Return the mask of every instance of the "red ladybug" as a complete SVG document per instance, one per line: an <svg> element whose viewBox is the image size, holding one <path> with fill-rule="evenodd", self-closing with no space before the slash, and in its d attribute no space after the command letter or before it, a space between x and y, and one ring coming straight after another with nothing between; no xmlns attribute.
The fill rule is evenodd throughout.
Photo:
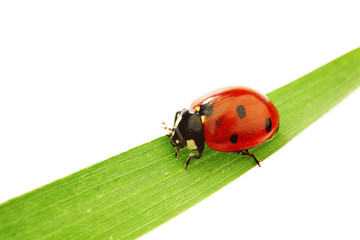
<svg viewBox="0 0 360 240"><path fill-rule="evenodd" d="M196 150L198 153L190 153L185 166L186 170L192 157L197 159L201 157L203 153L205 142L212 149L222 152L233 152L252 157L260 167L260 164L256 157L247 150L259 145L271 138L277 132L279 125L279 115L277 110L271 101L264 95L254 90L244 87L232 87L219 89L204 95L198 98L191 104L190 109L184 109L176 113L174 123L174 127L170 129L166 127L169 131L170 142L176 150L176 158L178 158L180 148L186 147L191 150Z"/></svg>

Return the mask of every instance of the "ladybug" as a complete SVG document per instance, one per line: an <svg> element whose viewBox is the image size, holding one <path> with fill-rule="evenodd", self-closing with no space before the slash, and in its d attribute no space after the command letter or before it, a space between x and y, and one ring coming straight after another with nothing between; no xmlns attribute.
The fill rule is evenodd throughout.
<svg viewBox="0 0 360 240"><path fill-rule="evenodd" d="M279 126L279 114L276 108L270 100L264 95L256 91L246 87L233 87L229 88L223 88L213 91L194 100L189 109L185 108L175 113L174 128L169 128L163 123L169 132L168 134L171 144L176 150L175 157L179 158L179 148L187 147L189 150L198 151L190 153L185 165L186 170L192 158L199 159L203 154L205 143L211 148L217 151L224 152L231 152L252 157L260 167L260 162L248 149L258 146L273 137Z"/></svg>

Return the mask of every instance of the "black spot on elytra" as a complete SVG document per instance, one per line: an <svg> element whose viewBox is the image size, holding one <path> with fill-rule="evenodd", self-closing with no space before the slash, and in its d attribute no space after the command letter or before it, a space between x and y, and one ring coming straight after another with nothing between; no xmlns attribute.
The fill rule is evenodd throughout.
<svg viewBox="0 0 360 240"><path fill-rule="evenodd" d="M238 105L236 109L238 115L240 119L244 118L246 116L246 112L244 106L242 105Z"/></svg>
<svg viewBox="0 0 360 240"><path fill-rule="evenodd" d="M213 112L213 107L211 103L203 103L202 105L201 103L200 109L199 111L200 115L205 115L206 117L211 116L211 115Z"/></svg>
<svg viewBox="0 0 360 240"><path fill-rule="evenodd" d="M267 132L270 132L272 127L272 122L270 118L267 118L265 124L265 128Z"/></svg>
<svg viewBox="0 0 360 240"><path fill-rule="evenodd" d="M232 136L231 134L230 141L231 142L234 144L236 144L238 139L238 135L237 134L233 134Z"/></svg>

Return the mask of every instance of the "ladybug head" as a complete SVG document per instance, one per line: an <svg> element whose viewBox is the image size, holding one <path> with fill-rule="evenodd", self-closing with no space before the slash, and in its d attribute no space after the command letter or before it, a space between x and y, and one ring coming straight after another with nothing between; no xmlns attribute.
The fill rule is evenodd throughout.
<svg viewBox="0 0 360 240"><path fill-rule="evenodd" d="M177 149L187 147L191 150L197 150L199 147L203 149L204 143L204 135L203 128L200 116L195 110L183 109L182 111L178 111L175 115L174 126L173 128L167 128L169 132L168 136L170 137L170 141L173 147Z"/></svg>

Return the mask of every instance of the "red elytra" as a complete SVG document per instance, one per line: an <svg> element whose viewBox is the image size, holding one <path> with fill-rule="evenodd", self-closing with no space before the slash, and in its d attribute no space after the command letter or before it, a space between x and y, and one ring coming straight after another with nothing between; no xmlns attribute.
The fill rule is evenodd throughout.
<svg viewBox="0 0 360 240"><path fill-rule="evenodd" d="M215 150L223 152L236 152L249 149L259 145L272 137L278 129L279 123L279 114L276 108L270 100L264 95L252 89L244 87L232 87L219 89L204 95L198 98L191 104L190 108L200 111L200 115L203 115L202 120L205 138L205 141L209 147Z"/></svg>
<svg viewBox="0 0 360 240"><path fill-rule="evenodd" d="M192 151L197 151L197 153L191 152L185 164L185 170L188 166L191 158L199 159L203 154L206 142L209 147L215 150L223 152L235 152L247 156L252 157L260 167L260 161L247 150L261 144L272 137L278 129L279 123L279 115L277 109L266 96L254 90L244 87L232 87L219 89L204 95L198 98L191 104L190 109L186 109L176 112L174 122L174 128L165 127L168 131L168 136L172 145L176 150L175 158L179 158L179 149L186 147Z"/></svg>

